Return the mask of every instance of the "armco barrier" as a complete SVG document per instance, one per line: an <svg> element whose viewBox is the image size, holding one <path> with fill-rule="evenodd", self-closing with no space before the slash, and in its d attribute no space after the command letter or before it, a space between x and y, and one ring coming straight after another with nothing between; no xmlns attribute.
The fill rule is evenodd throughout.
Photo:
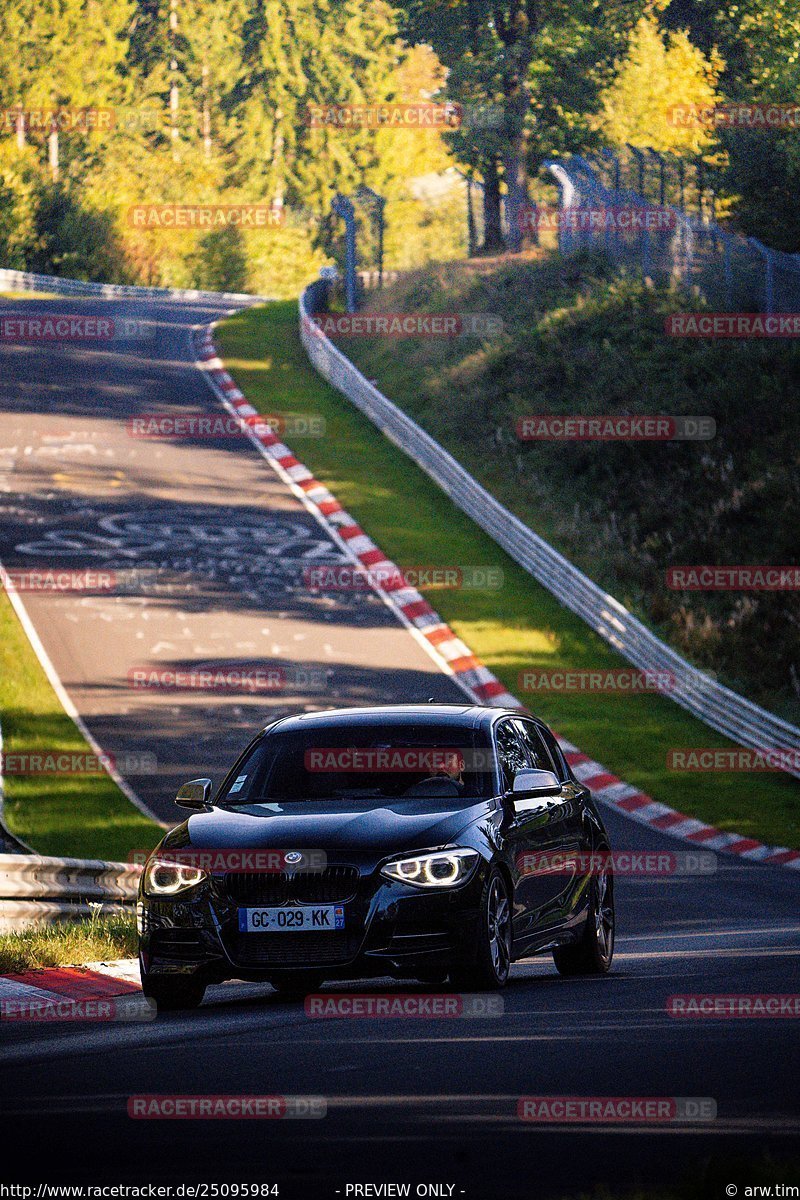
<svg viewBox="0 0 800 1200"><path fill-rule="evenodd" d="M606 593L487 492L444 448L370 383L309 318L325 308L328 283L322 279L309 286L299 299L300 335L308 355L316 370L348 399L437 484L461 510L564 605L579 616L629 662L643 670L669 673L675 679L669 697L714 729L746 748L800 750L800 730L705 675L654 635L615 598ZM800 765L789 772L800 778Z"/></svg>
<svg viewBox="0 0 800 1200"><path fill-rule="evenodd" d="M103 298L159 299L204 302L216 304L227 303L255 304L267 298L240 293L213 292L190 289L178 289L108 284L74 280L7 269L0 269L0 293L10 291L34 291L69 296L81 296Z"/></svg>
<svg viewBox="0 0 800 1200"><path fill-rule="evenodd" d="M101 903L104 912L128 911L135 901L141 867L131 864L20 854L0 854L0 933L61 919L90 916L92 911L90 905Z"/></svg>

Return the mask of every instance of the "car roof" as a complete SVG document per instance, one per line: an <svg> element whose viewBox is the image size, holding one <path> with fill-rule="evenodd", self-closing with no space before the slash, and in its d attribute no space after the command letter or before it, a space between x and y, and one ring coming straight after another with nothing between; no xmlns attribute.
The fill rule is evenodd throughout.
<svg viewBox="0 0 800 1200"><path fill-rule="evenodd" d="M489 727L502 715L531 715L523 710L464 704L420 703L401 704L330 709L304 713L282 718L266 727L267 730L298 731L309 728L340 728L350 726L379 726L386 723L401 725L421 724L448 727L472 728Z"/></svg>

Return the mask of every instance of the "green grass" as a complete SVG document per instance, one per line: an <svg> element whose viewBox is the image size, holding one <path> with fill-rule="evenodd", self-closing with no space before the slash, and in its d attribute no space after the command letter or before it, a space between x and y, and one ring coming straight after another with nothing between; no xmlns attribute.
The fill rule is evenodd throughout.
<svg viewBox="0 0 800 1200"><path fill-rule="evenodd" d="M0 934L0 973L17 973L38 968L106 961L132 957L137 954L137 941L135 916L126 914L104 916L100 914L84 920L69 921L24 931Z"/></svg>
<svg viewBox="0 0 800 1200"><path fill-rule="evenodd" d="M505 575L500 592L434 591L427 595L436 608L471 648L521 700L517 679L523 670L609 670L627 665L598 637L515 564L420 471L311 368L298 338L296 304L283 302L239 313L218 328L217 342L227 366L250 401L261 412L291 411L325 418L327 437L289 440L292 449L331 490L381 548L400 565L433 564L500 565ZM530 699L532 708L557 730L619 775L666 804L719 826L781 845L800 846L800 785L783 775L728 774L680 774L666 770L666 754L671 747L731 745L664 697L540 693Z"/></svg>
<svg viewBox="0 0 800 1200"><path fill-rule="evenodd" d="M5 776L5 820L9 828L40 854L125 861L131 850L155 846L161 835L160 827L143 816L127 799L106 774L95 776ZM65 752L84 752L89 749L77 728L62 708L35 655L6 594L0 588L0 717L5 753L29 753L44 749Z"/></svg>
<svg viewBox="0 0 800 1200"><path fill-rule="evenodd" d="M529 258L445 264L407 275L381 295L372 295L367 306L390 312L479 312L502 317L503 334L492 338L342 339L342 347L363 371L470 470L503 503L697 666L716 672L727 685L791 721L800 723L800 683L797 676L800 592L681 592L667 587L666 569L687 564L796 564L800 516L800 408L788 400L800 388L800 346L796 339L701 339L667 337L664 326L669 314L699 307L697 301L618 272L599 256L582 255L567 259L541 253ZM520 442L515 421L530 414L708 415L716 421L716 435L708 441Z"/></svg>

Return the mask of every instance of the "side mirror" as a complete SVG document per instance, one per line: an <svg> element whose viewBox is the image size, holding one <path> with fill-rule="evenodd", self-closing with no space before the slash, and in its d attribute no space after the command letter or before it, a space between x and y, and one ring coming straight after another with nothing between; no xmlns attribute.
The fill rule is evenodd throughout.
<svg viewBox="0 0 800 1200"><path fill-rule="evenodd" d="M211 779L203 778L188 782L181 787L176 795L175 802L178 807L195 811L208 811L213 786Z"/></svg>
<svg viewBox="0 0 800 1200"><path fill-rule="evenodd" d="M556 775L552 771L539 769L523 769L517 773L513 781L512 798L517 799L536 797L556 796L561 792L561 785Z"/></svg>

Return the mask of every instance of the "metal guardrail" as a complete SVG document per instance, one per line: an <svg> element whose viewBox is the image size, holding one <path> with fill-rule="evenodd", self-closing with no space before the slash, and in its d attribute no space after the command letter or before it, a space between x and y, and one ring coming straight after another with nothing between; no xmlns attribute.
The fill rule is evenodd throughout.
<svg viewBox="0 0 800 1200"><path fill-rule="evenodd" d="M101 904L105 913L130 911L131 906L135 903L141 867L133 864L16 854L0 854L0 933L59 920L92 916L92 905Z"/></svg>
<svg viewBox="0 0 800 1200"><path fill-rule="evenodd" d="M214 292L190 289L178 289L94 283L0 268L0 293L8 291L29 291L102 298L160 299L204 302L217 304L227 302L252 304L269 298L240 293Z"/></svg>
<svg viewBox="0 0 800 1200"><path fill-rule="evenodd" d="M309 358L319 373L348 399L435 482L461 510L566 607L573 611L629 662L643 670L669 673L674 682L669 697L714 729L746 748L800 751L800 730L716 681L692 665L652 633L615 598L603 590L495 499L440 445L366 379L309 318L326 307L328 280L314 282L299 298L300 335ZM800 766L788 771L800 779Z"/></svg>

